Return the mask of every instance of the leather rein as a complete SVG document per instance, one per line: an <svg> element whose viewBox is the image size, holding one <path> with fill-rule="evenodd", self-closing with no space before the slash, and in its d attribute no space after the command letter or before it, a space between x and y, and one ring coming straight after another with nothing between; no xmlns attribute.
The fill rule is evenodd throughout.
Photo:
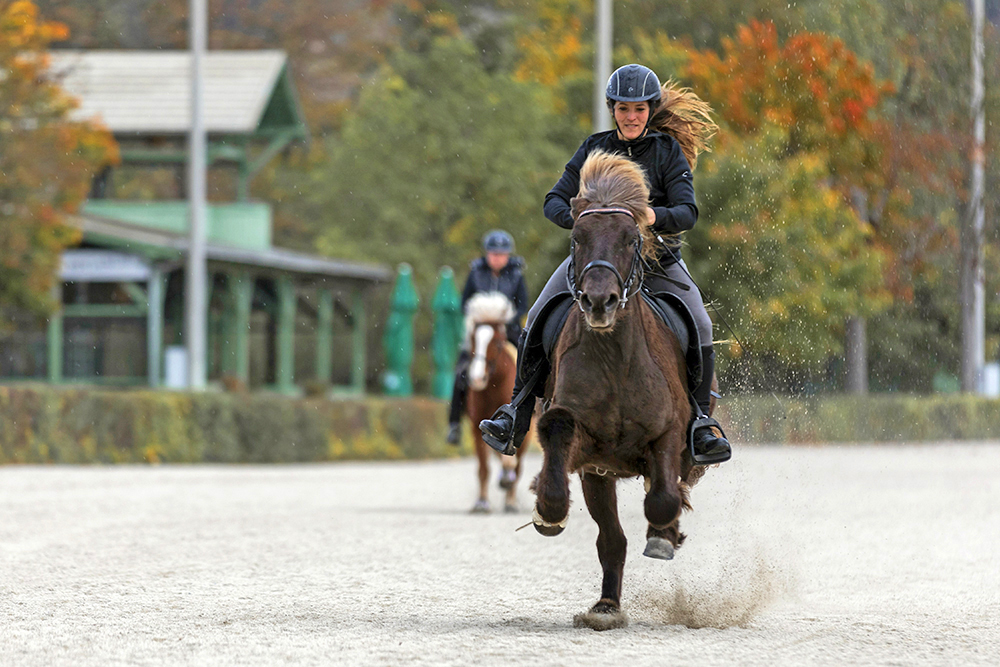
<svg viewBox="0 0 1000 667"><path fill-rule="evenodd" d="M595 260L588 263L581 272L579 281L581 285L586 274L593 269L601 268L609 270L613 273L617 281L622 296L618 308L624 309L630 297L635 295L641 288L644 276L643 263L641 255L643 244L642 235L637 229L637 240L628 277L623 279L621 274L613 264L605 260ZM583 307L580 301L583 295L582 291L577 288L577 282L575 276L575 242L571 236L570 253L570 262L567 268L566 276L567 284L573 299L583 312ZM622 208L600 208L584 210L577 219L590 214L622 214L634 219L633 215L629 210Z"/></svg>

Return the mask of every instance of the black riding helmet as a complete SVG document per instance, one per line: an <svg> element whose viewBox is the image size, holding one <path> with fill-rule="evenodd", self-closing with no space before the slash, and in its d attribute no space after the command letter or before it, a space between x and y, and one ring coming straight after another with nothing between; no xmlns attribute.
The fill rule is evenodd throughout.
<svg viewBox="0 0 1000 667"><path fill-rule="evenodd" d="M487 233L483 238L483 251L488 252L503 253L512 254L514 250L514 239L510 234L502 230L494 230Z"/></svg>
<svg viewBox="0 0 1000 667"><path fill-rule="evenodd" d="M660 83L657 76L650 68L637 64L630 64L621 67L614 71L608 81L606 89L606 103L613 116L613 107L616 102L649 102L649 112L647 120L647 126L660 102L662 96Z"/></svg>

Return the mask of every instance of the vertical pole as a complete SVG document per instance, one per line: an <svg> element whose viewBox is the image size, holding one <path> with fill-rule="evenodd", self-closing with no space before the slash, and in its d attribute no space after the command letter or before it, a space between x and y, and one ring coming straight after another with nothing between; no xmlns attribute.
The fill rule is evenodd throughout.
<svg viewBox="0 0 1000 667"><path fill-rule="evenodd" d="M191 128L189 138L189 203L190 209L189 248L186 267L185 294L185 344L187 349L189 385L191 389L204 389L206 382L206 267L205 232L206 205L206 140L204 124L204 106L202 72L207 38L207 0L190 0L191 78Z"/></svg>
<svg viewBox="0 0 1000 667"><path fill-rule="evenodd" d="M278 390L282 393L290 394L294 392L294 338L296 307L296 300L295 287L291 277L283 276L276 280L278 296L277 359L277 380Z"/></svg>
<svg viewBox="0 0 1000 667"><path fill-rule="evenodd" d="M962 390L966 392L981 393L985 352L985 302L984 279L984 202L985 123L984 112L984 46L983 42L984 18L984 0L973 0L972 71L971 113L973 124L973 144L971 154L971 173L969 213L961 251L962 365Z"/></svg>
<svg viewBox="0 0 1000 667"><path fill-rule="evenodd" d="M47 351L48 381L53 384L61 383L63 376L63 344L64 340L63 311L63 295L61 279L57 278L57 282L53 287L52 291L55 309L48 319L47 336Z"/></svg>
<svg viewBox="0 0 1000 667"><path fill-rule="evenodd" d="M611 0L596 0L595 15L596 22L595 31L595 55L593 113L593 129L595 133L611 129L611 120L606 105L605 89L607 82L611 75L613 21Z"/></svg>
<svg viewBox="0 0 1000 667"><path fill-rule="evenodd" d="M868 391L868 373L866 323L866 319L860 316L852 315L847 318L845 339L846 347L845 354L847 365L847 375L846 388L848 393L856 395L866 395Z"/></svg>
<svg viewBox="0 0 1000 667"><path fill-rule="evenodd" d="M159 387L161 380L161 368L162 346L164 314L165 277L162 269L154 266L147 283L147 346L148 368L148 381L150 387Z"/></svg>
<svg viewBox="0 0 1000 667"><path fill-rule="evenodd" d="M365 303L362 290L356 287L353 292L352 315L353 313L352 348L351 386L358 393L364 393L367 370L367 317Z"/></svg>
<svg viewBox="0 0 1000 667"><path fill-rule="evenodd" d="M332 381L333 360L332 355L334 302L332 292L325 287L318 290L319 301L318 305L316 339L317 343L316 354L316 380L324 385L329 385Z"/></svg>
<svg viewBox="0 0 1000 667"><path fill-rule="evenodd" d="M250 364L249 345L250 322L254 287L254 278L245 270L233 276L232 285L232 297L234 305L233 349L235 358L233 364L232 370L236 377L244 383L244 385L249 386L249 368Z"/></svg>

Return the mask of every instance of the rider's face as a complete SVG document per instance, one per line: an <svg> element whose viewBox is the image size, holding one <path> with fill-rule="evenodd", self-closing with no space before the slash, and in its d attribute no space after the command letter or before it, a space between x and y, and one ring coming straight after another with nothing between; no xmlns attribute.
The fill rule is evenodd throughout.
<svg viewBox="0 0 1000 667"><path fill-rule="evenodd" d="M492 271L497 272L501 271L508 263L510 257L509 253L489 252L486 255L487 263Z"/></svg>
<svg viewBox="0 0 1000 667"><path fill-rule="evenodd" d="M619 132L625 140L633 140L642 135L649 117L649 102L616 102L614 106L614 116Z"/></svg>

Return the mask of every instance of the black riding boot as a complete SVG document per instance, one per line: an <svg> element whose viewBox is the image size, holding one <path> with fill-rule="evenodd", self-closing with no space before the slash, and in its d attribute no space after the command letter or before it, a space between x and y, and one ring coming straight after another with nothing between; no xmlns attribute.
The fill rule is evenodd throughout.
<svg viewBox="0 0 1000 667"><path fill-rule="evenodd" d="M462 350L456 364L456 370L451 401L449 409L449 429L446 440L449 444L459 445L461 430L460 426L461 416L465 413L468 387L468 380L467 373L470 356L468 350Z"/></svg>
<svg viewBox="0 0 1000 667"><path fill-rule="evenodd" d="M708 416L711 399L711 385L714 374L714 350L712 346L702 346L702 379L700 384L693 392L700 414L695 416L693 439L693 460L700 465L706 465L725 462L731 458L731 446L722 433L721 429L716 421Z"/></svg>
<svg viewBox="0 0 1000 667"><path fill-rule="evenodd" d="M536 363L531 371L525 371L529 377L523 378L520 372L516 376L511 403L501 406L491 419L481 421L479 425L484 440L490 447L503 454L512 455L521 445L529 429L536 398L544 391L545 379L548 373L548 362L543 358ZM525 353L524 344L525 336L522 332L518 342L518 357L522 360ZM532 366L526 362L523 367L527 369ZM526 392L525 385L530 385Z"/></svg>

